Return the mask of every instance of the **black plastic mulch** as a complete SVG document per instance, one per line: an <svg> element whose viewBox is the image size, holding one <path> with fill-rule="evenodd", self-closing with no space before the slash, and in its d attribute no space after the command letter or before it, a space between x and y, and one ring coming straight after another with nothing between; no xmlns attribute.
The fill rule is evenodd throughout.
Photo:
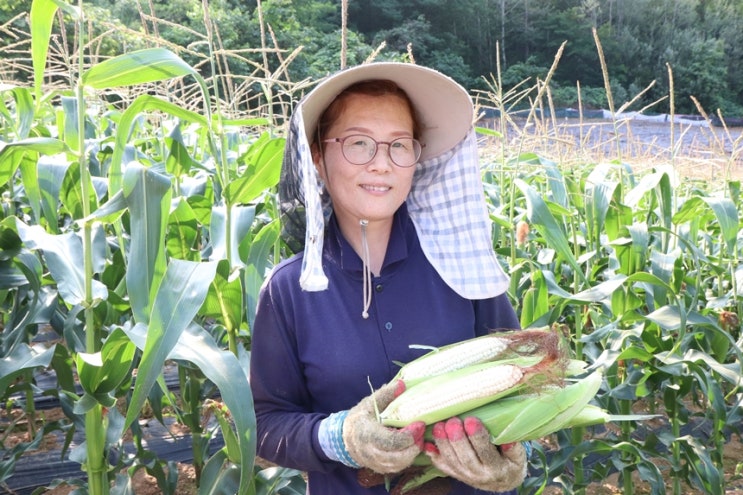
<svg viewBox="0 0 743 495"><path fill-rule="evenodd" d="M69 459L69 450L63 458L61 448L64 443L63 433L59 431L52 433L58 437L56 443L60 448L52 451L26 452L17 462L12 475L5 483L13 495L30 495L35 489L47 486L55 480L86 479L86 473L82 471L79 463ZM144 448L152 452L161 460L189 463L193 461L192 443L190 435L174 435L155 418L145 421L140 421ZM53 390L57 388L56 376L50 370L40 370L35 375L37 388L41 390ZM58 398L52 395L39 395L34 396L34 403L37 410L48 410L60 406ZM172 390L178 387L177 369L166 367L164 375L166 385ZM225 445L219 430L210 441L208 451L211 456ZM84 432L76 432L73 438L70 450L84 441ZM130 442L124 445L124 455L136 454L136 448ZM117 461L115 452L110 460L112 464ZM168 426L176 420L165 419ZM18 397L17 403L22 405L22 398Z"/></svg>

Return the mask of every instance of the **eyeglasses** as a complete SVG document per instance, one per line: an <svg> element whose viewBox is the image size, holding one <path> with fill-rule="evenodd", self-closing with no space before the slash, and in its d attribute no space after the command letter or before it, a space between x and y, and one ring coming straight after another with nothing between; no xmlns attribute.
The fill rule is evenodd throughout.
<svg viewBox="0 0 743 495"><path fill-rule="evenodd" d="M421 155L423 145L417 140L413 138L405 137L398 138L388 142L378 141L369 136L363 135L351 135L341 138L333 138L322 140L326 143L334 142L341 144L341 150L344 157L347 161L355 165L364 165L369 163L373 160L377 153L379 145L386 144L388 148L387 151L389 157L395 165L404 168L411 167L417 163Z"/></svg>

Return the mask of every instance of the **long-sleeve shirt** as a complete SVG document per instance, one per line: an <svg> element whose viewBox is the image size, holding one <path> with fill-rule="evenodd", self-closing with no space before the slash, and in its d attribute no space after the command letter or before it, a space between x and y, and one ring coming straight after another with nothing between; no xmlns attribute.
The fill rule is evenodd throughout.
<svg viewBox="0 0 743 495"><path fill-rule="evenodd" d="M380 275L372 278L373 296L368 318L363 320L363 262L342 235L333 219L329 222L323 250L323 265L329 280L328 290L314 292L302 291L298 282L302 260L300 254L276 266L260 293L252 340L251 363L251 384L257 419L258 455L279 465L306 471L308 475L308 495L366 495L387 493L384 487L364 488L357 483L357 470L328 459L319 445L317 431L320 421L331 413L351 408L370 393L393 378L401 365L427 352L410 346L441 346L499 330L518 328L518 319L506 295L475 301L463 298L450 289L427 260L419 245L415 229L404 204L395 216L388 248ZM451 495L473 495L481 492L454 481Z"/></svg>

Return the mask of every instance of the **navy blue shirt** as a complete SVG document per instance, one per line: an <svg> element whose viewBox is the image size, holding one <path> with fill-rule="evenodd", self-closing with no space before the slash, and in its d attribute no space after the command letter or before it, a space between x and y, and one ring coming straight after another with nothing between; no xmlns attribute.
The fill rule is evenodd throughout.
<svg viewBox="0 0 743 495"><path fill-rule="evenodd" d="M251 346L251 383L257 419L258 455L279 465L306 471L308 475L308 492L317 495L366 495L387 493L384 487L362 488L357 481L357 471L327 458L318 444L317 429L320 421L331 413L351 408L375 389L391 380L399 369L399 363L408 362L427 352L410 345L441 346L498 330L518 328L518 319L506 295L475 301L463 298L448 287L428 261L419 244L414 226L404 205L395 216L387 252L380 275L372 280L373 295L368 319L363 319L363 262L341 234L332 217L324 241L323 266L330 283L326 291L306 292L299 287L302 254L284 261L274 269L260 293ZM472 495L481 492L456 482L452 495Z"/></svg>

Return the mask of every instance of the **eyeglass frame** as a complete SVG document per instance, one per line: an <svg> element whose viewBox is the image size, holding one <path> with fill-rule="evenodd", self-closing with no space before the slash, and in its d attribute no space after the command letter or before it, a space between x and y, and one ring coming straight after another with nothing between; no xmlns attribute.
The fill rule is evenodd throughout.
<svg viewBox="0 0 743 495"><path fill-rule="evenodd" d="M419 161L425 144L414 138L405 136L394 139L390 141L378 141L372 137L365 134L353 134L338 138L327 138L320 141L323 143L341 143L341 152L344 158L351 164L361 166L371 163L377 155L379 149L379 145L383 144L387 144L387 156L394 165L401 168L409 168L415 166ZM356 163L352 161L346 156L345 151L344 143L348 138L361 137L370 139L374 144L374 152L366 162L360 163ZM419 147L417 155L418 155L410 165L401 165L396 162L391 153L391 144L404 139L408 139L415 143L418 143Z"/></svg>

